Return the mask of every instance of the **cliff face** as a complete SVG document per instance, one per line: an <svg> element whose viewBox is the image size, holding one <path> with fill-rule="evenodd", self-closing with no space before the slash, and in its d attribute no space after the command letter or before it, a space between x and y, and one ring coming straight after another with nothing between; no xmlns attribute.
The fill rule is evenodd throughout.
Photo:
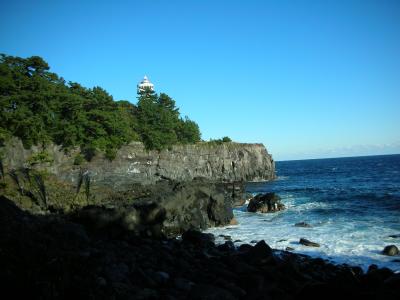
<svg viewBox="0 0 400 300"><path fill-rule="evenodd" d="M100 156L95 157L91 162L86 162L81 165L74 165L74 160L77 152L73 151L67 154L62 151L59 146L51 145L47 147L46 151L54 162L46 163L42 166L50 173L55 175L60 179L73 183L77 180L79 172L87 172L91 178L91 182L97 185L105 186L119 190L135 184L149 185L155 183L161 179L169 179L177 181L189 181L197 177L201 177L216 182L258 181L274 179L275 175L274 161L262 144L241 144L237 143L211 144L207 143L192 145L186 145L174 146L171 150L157 151L147 151L141 143L132 143L123 147L119 150L115 159L110 161ZM19 140L14 140L3 149L4 157L3 163L7 169L17 169L23 167L32 155L41 151L36 147L26 151Z"/></svg>
<svg viewBox="0 0 400 300"><path fill-rule="evenodd" d="M77 150L66 153L57 145L48 145L45 150L37 147L27 150L23 148L21 141L14 139L3 148L0 169L0 193L6 196L24 209L40 213L52 211L59 211L63 212L78 211L84 207L83 218L90 220L99 220L104 223L117 223L137 233L156 234L177 234L191 228L204 229L210 226L217 226L228 224L233 218L232 205L243 202L244 182L275 179L274 162L262 144L240 144L236 143L212 144L207 143L192 145L176 146L171 149L162 151L146 151L142 143L132 143L121 148L112 162L99 155L89 161L76 165Z"/></svg>

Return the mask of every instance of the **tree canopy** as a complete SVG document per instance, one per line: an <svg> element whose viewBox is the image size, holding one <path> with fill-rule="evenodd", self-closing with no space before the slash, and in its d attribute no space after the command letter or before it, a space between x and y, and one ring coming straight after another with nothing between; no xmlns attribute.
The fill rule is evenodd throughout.
<svg viewBox="0 0 400 300"><path fill-rule="evenodd" d="M24 58L9 56L0 54L0 143L12 136L16 136L20 138L26 148L36 145L45 145L50 142L61 145L67 150L73 147L80 146L83 153L88 160L98 151L104 151L111 160L119 147L131 141L142 141L148 149L154 149L161 150L175 144L194 143L200 141L200 133L198 125L187 117L182 118L174 100L164 93L158 94L151 91L146 91L138 95L138 101L137 106L127 101L115 101L107 91L100 87L87 88L75 82L67 82L56 74L49 71L50 67L41 57L35 56Z"/></svg>

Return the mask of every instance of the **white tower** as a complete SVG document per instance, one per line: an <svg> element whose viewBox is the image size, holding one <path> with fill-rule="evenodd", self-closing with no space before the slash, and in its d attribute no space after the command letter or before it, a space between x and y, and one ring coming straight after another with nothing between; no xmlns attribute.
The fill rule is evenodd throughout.
<svg viewBox="0 0 400 300"><path fill-rule="evenodd" d="M154 91L154 85L148 80L147 76L144 76L143 80L137 85L138 93L143 92L147 90Z"/></svg>

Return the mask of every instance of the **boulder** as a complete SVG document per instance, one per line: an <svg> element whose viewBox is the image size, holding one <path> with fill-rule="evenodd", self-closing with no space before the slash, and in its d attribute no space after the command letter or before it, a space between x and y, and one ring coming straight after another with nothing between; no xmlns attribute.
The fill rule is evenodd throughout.
<svg viewBox="0 0 400 300"><path fill-rule="evenodd" d="M188 230L182 234L182 239L184 243L188 243L202 248L212 246L214 246L215 239L214 235L210 234L203 233L195 230Z"/></svg>
<svg viewBox="0 0 400 300"><path fill-rule="evenodd" d="M378 269L378 266L375 264L371 264L368 268L367 273L373 272L374 271Z"/></svg>
<svg viewBox="0 0 400 300"><path fill-rule="evenodd" d="M234 251L236 248L233 242L231 241L226 241L225 243L218 246L218 249L222 251L229 252Z"/></svg>
<svg viewBox="0 0 400 300"><path fill-rule="evenodd" d="M247 262L254 264L254 263L257 264L265 262L270 260L273 259L273 255L272 250L268 244L263 240L261 240L253 247L249 248L249 251L245 254L245 258Z"/></svg>
<svg viewBox="0 0 400 300"><path fill-rule="evenodd" d="M228 235L224 235L222 234L218 236L222 238L226 241L231 241L232 239L232 237Z"/></svg>
<svg viewBox="0 0 400 300"><path fill-rule="evenodd" d="M371 269L371 265L369 268L366 274L364 274L361 278L363 283L369 286L376 286L374 287L381 286L384 282L384 281L388 279L394 275L393 271L387 268L383 268L379 269L375 264Z"/></svg>
<svg viewBox="0 0 400 300"><path fill-rule="evenodd" d="M398 248L394 245L389 245L387 246L386 246L382 252L383 255L392 256L398 255L400 252Z"/></svg>
<svg viewBox="0 0 400 300"><path fill-rule="evenodd" d="M274 193L267 193L263 194L259 194L252 198L249 203L247 209L247 211L251 212L255 212L268 213L279 211L285 209L285 206L281 203L281 199L279 196Z"/></svg>
<svg viewBox="0 0 400 300"><path fill-rule="evenodd" d="M304 238L300 238L299 243L306 246L313 247L320 247L320 244L316 243Z"/></svg>
<svg viewBox="0 0 400 300"><path fill-rule="evenodd" d="M190 229L202 230L209 227L227 225L231 222L234 217L230 200L225 197L225 190L224 185L211 182L199 178L190 182L181 183L177 183L173 181L164 183L165 187L161 189L156 187L149 199L154 198L158 199L159 205L165 209L166 213L165 219L163 225L163 231L168 235L172 235L179 234Z"/></svg>

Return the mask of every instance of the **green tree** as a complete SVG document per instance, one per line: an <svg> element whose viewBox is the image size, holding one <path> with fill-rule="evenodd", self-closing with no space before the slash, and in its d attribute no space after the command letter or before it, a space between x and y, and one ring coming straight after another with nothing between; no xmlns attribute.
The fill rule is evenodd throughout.
<svg viewBox="0 0 400 300"><path fill-rule="evenodd" d="M56 74L51 72L48 64L41 57L35 56L24 58L9 56L0 53L0 144L12 136L16 136L20 138L26 148L36 145L43 145L52 142L63 146L65 150L79 146L85 157L90 160L98 151L104 152L107 158L112 159L115 155L119 147L131 141L142 141L148 149L163 149L178 143L194 143L200 141L200 132L197 124L187 118L182 120L174 99L163 93L159 95L149 90L139 93L137 106L125 101L114 101L113 97L101 87L87 88L75 82L67 82Z"/></svg>
<svg viewBox="0 0 400 300"><path fill-rule="evenodd" d="M195 122L191 120L186 116L184 120L181 119L179 122L178 133L178 138L180 142L185 144L188 143L196 143L200 141L201 140L201 136L200 132L199 127Z"/></svg>

